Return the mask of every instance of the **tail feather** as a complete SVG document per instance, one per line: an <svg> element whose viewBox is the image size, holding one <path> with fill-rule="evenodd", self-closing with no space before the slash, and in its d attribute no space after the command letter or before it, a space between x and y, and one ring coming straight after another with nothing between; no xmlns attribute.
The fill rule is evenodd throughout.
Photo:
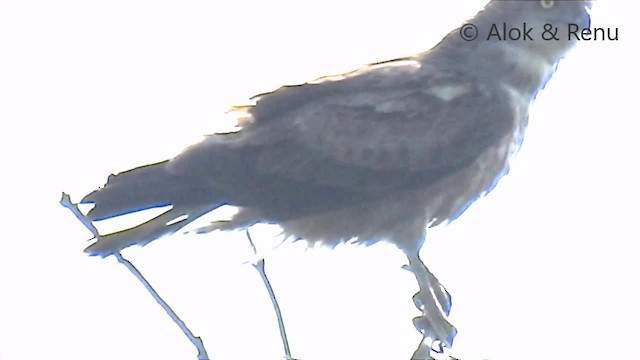
<svg viewBox="0 0 640 360"><path fill-rule="evenodd" d="M86 248L85 252L93 256L100 256L105 257L133 245L143 246L161 237L172 234L201 216L214 209L216 206L208 205L210 206L200 205L187 210L179 208L174 208L146 222L135 227L114 233L98 237L96 242ZM180 217L184 217L177 221L172 221Z"/></svg>
<svg viewBox="0 0 640 360"><path fill-rule="evenodd" d="M80 203L92 203L96 205L86 214L89 220L98 221L146 209L171 205L184 205L211 204L215 202L215 197L211 188L205 184L187 176L174 175L166 171L167 161L144 166L109 176L107 183L101 188L88 194L82 199Z"/></svg>
<svg viewBox="0 0 640 360"><path fill-rule="evenodd" d="M172 205L171 209L156 217L144 223L129 229L98 237L96 242L88 247L85 251L92 255L107 256L134 244L143 245L163 236L171 234L208 212L224 204L215 194L210 184L194 177L175 175L166 170L166 161L137 168L110 176L106 184L101 188L89 194L82 199L80 203L93 203L94 207L85 215L89 221L97 221L151 208Z"/></svg>

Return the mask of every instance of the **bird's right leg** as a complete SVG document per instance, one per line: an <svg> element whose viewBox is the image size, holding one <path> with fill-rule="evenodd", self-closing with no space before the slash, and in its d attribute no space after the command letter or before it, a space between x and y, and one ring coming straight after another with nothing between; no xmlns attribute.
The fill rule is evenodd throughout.
<svg viewBox="0 0 640 360"><path fill-rule="evenodd" d="M431 351L442 352L444 347L451 348L453 340L457 333L455 327L449 323L446 317L449 313L451 306L451 298L446 290L429 270L419 257L417 251L413 254L408 254L409 264L409 268L414 274L417 280L419 287L419 291L414 295L413 299L416 306L422 312L421 316L416 317L413 321L416 328L423 336L422 340L414 354L412 360L434 359L431 355Z"/></svg>

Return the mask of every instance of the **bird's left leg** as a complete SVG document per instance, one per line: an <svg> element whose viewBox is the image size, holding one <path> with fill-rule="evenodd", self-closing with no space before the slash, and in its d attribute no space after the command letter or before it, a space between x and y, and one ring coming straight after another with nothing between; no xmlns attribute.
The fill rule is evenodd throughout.
<svg viewBox="0 0 640 360"><path fill-rule="evenodd" d="M429 270L420 258L417 251L414 253L407 254L409 261L409 265L408 269L413 272L417 280L419 287L419 291L414 295L413 299L416 306L422 313L422 315L414 318L413 322L417 330L423 335L423 339L412 357L412 360L434 359L430 356L432 351L441 352L446 348L451 348L453 340L457 333L455 327L449 323L447 319L451 306L451 298L446 290Z"/></svg>

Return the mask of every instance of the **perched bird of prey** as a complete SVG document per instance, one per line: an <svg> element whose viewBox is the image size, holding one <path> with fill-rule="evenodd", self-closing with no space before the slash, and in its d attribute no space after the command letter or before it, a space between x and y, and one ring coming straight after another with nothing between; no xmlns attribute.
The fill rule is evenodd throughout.
<svg viewBox="0 0 640 360"><path fill-rule="evenodd" d="M92 255L108 256L134 244L142 245L178 230L200 216L226 204L240 208L236 216L228 222L212 223L208 230L244 229L258 223L277 223L289 237L332 246L351 239L357 243L391 242L406 254L421 291L413 298L423 315L413 320L429 348L436 341L449 348L457 331L446 319L451 305L449 294L417 256L425 240L426 229L453 220L478 198L487 193L508 170L509 159L520 146L532 102L554 72L559 61L578 40L570 31L589 27L591 1L516 1L492 0L474 18L450 33L430 51L404 58L368 65L354 72L319 79L301 85L281 87L275 91L254 97L254 105L232 109L241 113L239 132L211 135L171 159L110 176L105 186L85 196L81 202L96 204L86 215L93 222L148 208L171 205L172 209L134 228L101 237L85 250Z"/></svg>

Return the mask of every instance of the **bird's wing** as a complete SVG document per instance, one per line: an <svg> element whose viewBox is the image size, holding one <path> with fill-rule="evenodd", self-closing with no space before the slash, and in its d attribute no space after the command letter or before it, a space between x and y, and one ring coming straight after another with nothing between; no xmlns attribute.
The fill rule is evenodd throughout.
<svg viewBox="0 0 640 360"><path fill-rule="evenodd" d="M437 67L421 65L409 59L370 67L336 80L331 79L299 86L285 87L260 97L255 106L248 110L253 122L237 134L215 135L187 149L168 164L169 171L182 175L190 174L209 177L221 194L229 194L229 203L243 206L276 205L323 208L370 200L381 194L424 186L449 175L473 161L492 144L513 131L515 111L504 91L473 80L464 74L439 71Z"/></svg>

